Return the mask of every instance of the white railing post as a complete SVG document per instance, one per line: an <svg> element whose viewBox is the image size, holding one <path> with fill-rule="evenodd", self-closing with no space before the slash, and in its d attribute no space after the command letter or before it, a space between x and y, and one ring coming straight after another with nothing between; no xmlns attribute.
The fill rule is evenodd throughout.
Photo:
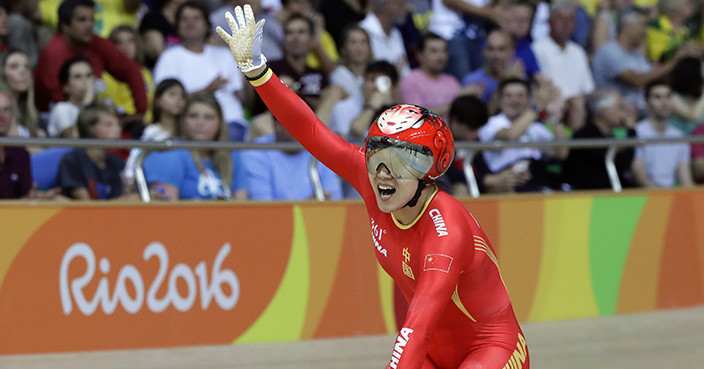
<svg viewBox="0 0 704 369"><path fill-rule="evenodd" d="M463 165L463 170L465 178L466 183L468 187L470 194L473 198L479 198L480 194L479 188L477 183L476 178L472 164L473 159L477 153L475 150L464 150L465 155Z"/></svg>
<svg viewBox="0 0 704 369"><path fill-rule="evenodd" d="M311 157L309 165L309 175L313 188L315 198L319 201L325 201L325 195L324 191L317 166L318 161L315 157Z"/></svg>

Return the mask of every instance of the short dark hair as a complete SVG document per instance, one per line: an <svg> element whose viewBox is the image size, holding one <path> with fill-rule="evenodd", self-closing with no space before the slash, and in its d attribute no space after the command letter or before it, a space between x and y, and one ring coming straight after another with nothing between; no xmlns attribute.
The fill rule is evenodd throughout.
<svg viewBox="0 0 704 369"><path fill-rule="evenodd" d="M509 78L501 81L497 87L497 91L501 94L502 94L504 90L508 85L515 84L520 84L524 86L529 94L530 94L531 90L530 84L525 80L520 78Z"/></svg>
<svg viewBox="0 0 704 369"><path fill-rule="evenodd" d="M82 108L76 120L76 124L80 138L94 138L95 136L93 129L100 119L101 114L109 114L118 117L118 114L114 107L113 107L101 102L94 102Z"/></svg>
<svg viewBox="0 0 704 369"><path fill-rule="evenodd" d="M378 73L383 74L389 77L394 85L398 84L399 76L398 71L394 65L386 61L378 60L379 61L374 61L368 64L366 70L365 74Z"/></svg>
<svg viewBox="0 0 704 369"><path fill-rule="evenodd" d="M291 22L297 20L302 20L308 25L310 34L313 35L315 31L315 25L312 20L308 17L300 13L293 13L283 22L282 27L282 28L285 34L286 33L286 29Z"/></svg>
<svg viewBox="0 0 704 369"><path fill-rule="evenodd" d="M205 38L207 40L211 31L212 25L210 21L210 9L204 2L196 0L190 0L181 4L177 9L175 15L175 27L178 33L179 22L180 24L180 19L185 8L192 8L200 11L203 16L206 23L207 32Z"/></svg>
<svg viewBox="0 0 704 369"><path fill-rule="evenodd" d="M75 12L75 9L80 6L89 7L94 10L95 6L95 2L92 0L65 0L58 6L58 19L59 23L58 27L60 32L62 25L68 25L70 24Z"/></svg>
<svg viewBox="0 0 704 369"><path fill-rule="evenodd" d="M647 100L650 96L652 91L655 87L662 86L667 86L669 89L670 87L666 80L662 79L658 79L650 82L644 87L644 95Z"/></svg>
<svg viewBox="0 0 704 369"><path fill-rule="evenodd" d="M437 34L432 32L424 32L421 37L416 44L415 48L415 52L420 53L424 50L429 40L440 40L446 42L446 40Z"/></svg>
<svg viewBox="0 0 704 369"><path fill-rule="evenodd" d="M455 98L451 105L449 115L450 118L456 118L457 121L471 129L476 130L483 126L489 120L489 114L486 104L476 97L469 95L466 95Z"/></svg>
<svg viewBox="0 0 704 369"><path fill-rule="evenodd" d="M70 76L70 70L73 65L80 62L84 62L89 64L93 69L93 67L89 60L82 56L75 56L65 61L60 67L58 76L61 87L67 84Z"/></svg>

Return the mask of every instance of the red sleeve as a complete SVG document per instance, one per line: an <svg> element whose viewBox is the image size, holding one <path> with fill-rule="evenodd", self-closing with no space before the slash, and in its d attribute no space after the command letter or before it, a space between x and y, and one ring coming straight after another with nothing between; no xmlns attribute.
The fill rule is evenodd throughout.
<svg viewBox="0 0 704 369"><path fill-rule="evenodd" d="M361 193L362 185L368 182L366 175L366 166L363 152L360 147L346 141L323 124L305 102L297 95L282 83L274 73L267 82L260 86L256 87L258 93L276 118L308 151L327 167L342 177L356 188Z"/></svg>
<svg viewBox="0 0 704 369"><path fill-rule="evenodd" d="M49 111L49 105L52 101L57 102L65 99L61 89L58 76L60 68L64 60L68 58L61 45L59 35L55 35L49 43L41 52L34 70L35 96L35 103L38 110L42 112Z"/></svg>
<svg viewBox="0 0 704 369"><path fill-rule="evenodd" d="M131 91L137 113L142 114L146 113L147 109L147 99L145 82L142 77L141 69L138 63L127 56L111 42L98 36L94 36L89 47L91 51L99 55L104 64L105 68L115 79L128 84Z"/></svg>

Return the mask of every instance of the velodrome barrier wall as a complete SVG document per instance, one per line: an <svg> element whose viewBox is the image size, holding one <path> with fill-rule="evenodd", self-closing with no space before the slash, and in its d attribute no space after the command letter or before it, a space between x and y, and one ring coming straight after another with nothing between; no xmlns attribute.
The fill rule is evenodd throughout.
<svg viewBox="0 0 704 369"><path fill-rule="evenodd" d="M393 282L376 265L368 218L360 202L327 203L305 202L276 204L228 203L168 204L72 204L0 203L0 354L76 351L278 341L391 333L395 331ZM519 319L524 322L577 318L689 306L704 303L704 189L674 191L576 194L483 198L464 202L483 226L494 246Z"/></svg>

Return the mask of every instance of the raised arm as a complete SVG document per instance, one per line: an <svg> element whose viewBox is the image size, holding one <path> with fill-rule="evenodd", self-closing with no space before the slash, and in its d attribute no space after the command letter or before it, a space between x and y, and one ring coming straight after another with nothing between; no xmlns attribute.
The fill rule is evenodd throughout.
<svg viewBox="0 0 704 369"><path fill-rule="evenodd" d="M261 45L264 23L263 19L256 23L250 5L245 5L244 10L238 5L235 9L236 20L229 11L226 16L232 32L231 35L218 26L217 33L229 46L236 63L276 118L308 151L329 168L358 188L367 177L359 175L366 173L363 153L358 146L349 143L340 137L322 123L315 114L302 99L282 83L274 74L266 62L266 58L261 52Z"/></svg>

